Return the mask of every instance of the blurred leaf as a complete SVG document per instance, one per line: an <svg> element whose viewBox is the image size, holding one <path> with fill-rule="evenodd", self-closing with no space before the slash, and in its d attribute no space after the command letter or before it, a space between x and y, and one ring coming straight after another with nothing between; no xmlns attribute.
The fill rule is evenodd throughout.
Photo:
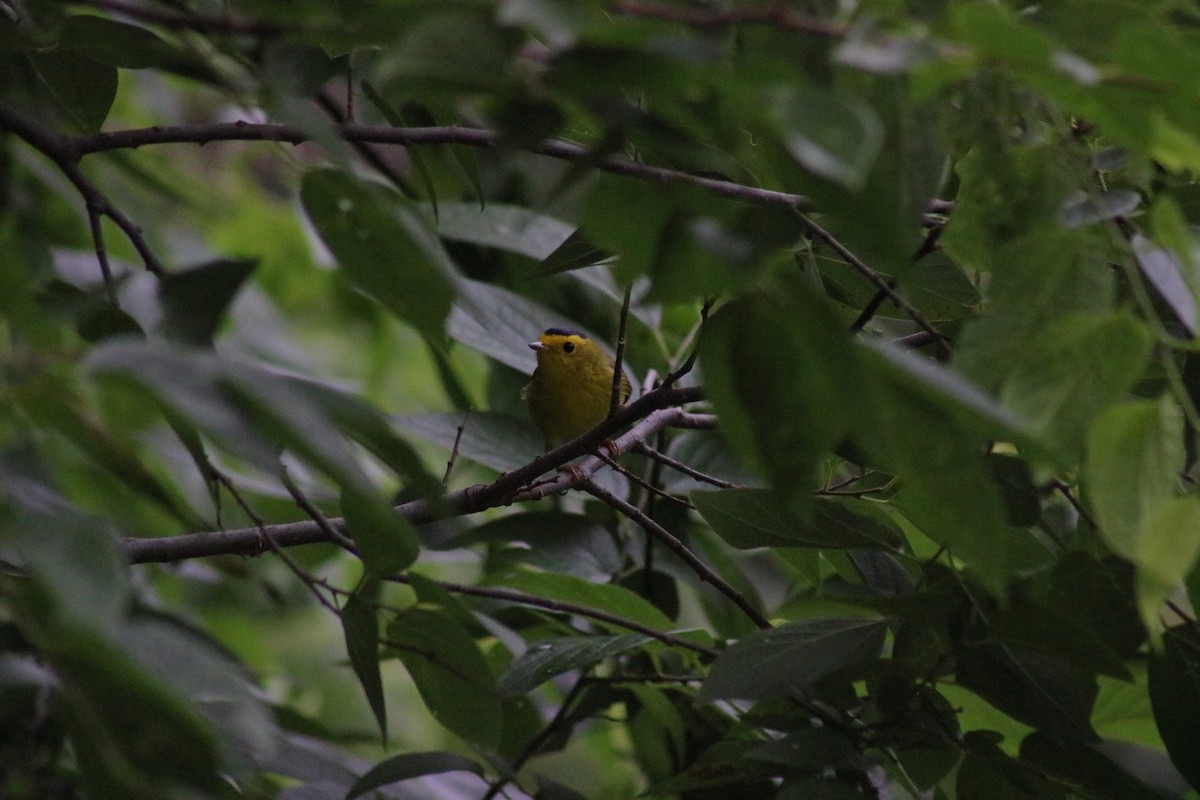
<svg viewBox="0 0 1200 800"><path fill-rule="evenodd" d="M1200 753L1195 746L1195 721L1200 713L1200 633L1191 624L1169 628L1162 636L1162 649L1151 653L1149 665L1149 693L1157 726L1172 762L1194 788L1200 785Z"/></svg>
<svg viewBox="0 0 1200 800"><path fill-rule="evenodd" d="M85 291L63 281L52 280L43 287L36 299L40 306L72 322L80 336L92 344L107 338L125 335L140 336L144 333L138 322L126 312L112 305L107 298L97 293Z"/></svg>
<svg viewBox="0 0 1200 800"><path fill-rule="evenodd" d="M1144 325L1127 313L1104 316L1068 316L1044 331L1043 338L1009 376L1001 393L1001 400L1026 422L1029 430L1037 433L1056 449L1065 452L1073 452L1081 448L1088 425L1094 417L1123 395L1140 376L1151 348L1151 338Z"/></svg>
<svg viewBox="0 0 1200 800"><path fill-rule="evenodd" d="M1067 228L1074 228L1127 216L1137 209L1142 199L1136 192L1126 190L1113 190L1094 195L1082 194L1069 197L1062 205L1059 215L1060 222Z"/></svg>
<svg viewBox="0 0 1200 800"><path fill-rule="evenodd" d="M1041 496L1033 481L1029 465L1018 457L1002 453L992 452L985 457L985 462L992 478L998 487L1007 510L1006 517L1008 524L1019 527L1030 527L1036 525L1041 519Z"/></svg>
<svg viewBox="0 0 1200 800"><path fill-rule="evenodd" d="M688 794L701 790L717 787L735 788L740 784L771 778L778 772L777 768L764 762L747 758L747 751L756 746L756 742L732 740L722 740L706 749L682 772L649 788L645 793L650 796ZM740 792L737 796L747 796Z"/></svg>
<svg viewBox="0 0 1200 800"><path fill-rule="evenodd" d="M459 456L501 472L508 471L527 463L542 452L540 437L536 434L531 421L487 412L473 412L469 414L432 413L397 416L394 421L401 427L414 435L435 443L451 452L460 426L463 432L459 444Z"/></svg>
<svg viewBox="0 0 1200 800"><path fill-rule="evenodd" d="M1130 242L1140 271L1170 308L1176 317L1185 327L1189 335L1195 336L1197 330L1197 306L1195 297L1187 281L1179 258L1169 249L1157 246L1141 234L1134 234Z"/></svg>
<svg viewBox="0 0 1200 800"><path fill-rule="evenodd" d="M361 584L347 600L341 610L340 617L349 661L368 701L378 726L381 739L386 746L387 736L386 704L381 681L378 614L379 582L369 578Z"/></svg>
<svg viewBox="0 0 1200 800"><path fill-rule="evenodd" d="M822 497L815 499L799 513L794 513L773 492L766 490L744 489L693 493L692 499L702 516L726 542L738 548L799 546L825 548L883 547L895 548L900 546L901 536L882 512L876 513L861 501Z"/></svg>
<svg viewBox="0 0 1200 800"><path fill-rule="evenodd" d="M1157 508L1149 518L1145 519L1136 536L1134 563L1137 570L1136 584L1138 604L1144 624L1156 639L1163 627L1161 605L1192 571L1200 554L1200 540L1194 534L1200 527L1200 498L1189 496L1173 498Z"/></svg>
<svg viewBox="0 0 1200 800"><path fill-rule="evenodd" d="M386 82L404 87L446 84L456 87L476 89L497 89L508 73L511 50L515 44L515 31L497 27L492 14L479 9L451 6L429 14L408 29L398 43L391 49L380 68Z"/></svg>
<svg viewBox="0 0 1200 800"><path fill-rule="evenodd" d="M164 316L160 329L165 337L188 346L211 347L220 322L237 293L256 265L256 261L225 259L211 262L185 271L168 275L159 282L159 294Z"/></svg>
<svg viewBox="0 0 1200 800"><path fill-rule="evenodd" d="M446 729L470 742L489 748L495 747L502 728L502 708L501 697L491 670L475 642L450 613L417 607L399 612L388 625L386 647L404 663L430 713Z"/></svg>
<svg viewBox="0 0 1200 800"><path fill-rule="evenodd" d="M115 532L109 524L76 508L52 488L31 475L27 465L16 466L0 462L0 473L3 477L0 499L9 509L8 530L0 539L8 547L15 547L21 561L20 566L31 574L53 599L54 608L44 611L99 633L114 630L129 601L129 589L124 560L117 548Z"/></svg>
<svg viewBox="0 0 1200 800"><path fill-rule="evenodd" d="M399 195L341 172L327 169L309 172L304 179L300 194L306 213L351 280L361 289L397 316L434 341L441 341L445 321L454 298L454 265L421 213Z"/></svg>
<svg viewBox="0 0 1200 800"><path fill-rule="evenodd" d="M481 208L478 203L455 202L443 201L440 205L436 230L440 237L456 241L461 241L514 253L540 261L550 256L576 232L572 226L553 217L521 206L499 203L489 203Z"/></svg>
<svg viewBox="0 0 1200 800"><path fill-rule="evenodd" d="M403 753L381 761L358 779L345 795L345 800L351 800L375 789L423 775L436 774L455 771L471 772L482 777L483 773L478 764L465 756L443 751Z"/></svg>
<svg viewBox="0 0 1200 800"><path fill-rule="evenodd" d="M697 697L697 702L712 702L725 699L757 700L805 691L830 672L878 657L888 628L887 620L857 617L808 620L754 633L735 643L717 658Z"/></svg>
<svg viewBox="0 0 1200 800"><path fill-rule="evenodd" d="M587 668L611 656L622 653L652 641L651 637L633 633L613 636L583 636L543 641L533 643L525 653L513 661L497 681L500 692L507 697L525 694L557 675L573 670Z"/></svg>
<svg viewBox="0 0 1200 800"><path fill-rule="evenodd" d="M503 586L546 598L580 605L599 610L662 631L669 631L678 627L660 611L645 600L632 592L619 586L593 583L569 575L522 571L502 578L496 582Z"/></svg>
<svg viewBox="0 0 1200 800"><path fill-rule="evenodd" d="M1088 499L1107 543L1118 553L1136 563L1140 555L1139 534L1152 518L1178 492L1178 476L1185 466L1182 413L1168 397L1158 401L1139 401L1112 408L1099 417L1089 431L1083 477Z"/></svg>
<svg viewBox="0 0 1200 800"><path fill-rule="evenodd" d="M62 47L108 66L135 69L154 67L169 69L178 68L191 61L183 51L170 44L149 30L129 23L89 14L71 16L66 19L59 42Z"/></svg>
<svg viewBox="0 0 1200 800"><path fill-rule="evenodd" d="M766 93L761 102L782 144L799 163L813 173L854 191L862 188L883 144L884 128L875 111L857 96L832 92L821 88L787 85L773 88Z"/></svg>
<svg viewBox="0 0 1200 800"><path fill-rule="evenodd" d="M863 395L858 357L825 303L800 287L790 287L773 295L753 294L725 305L708 321L700 347L700 359L710 397L721 420L722 434L745 458L770 478L780 497L789 498L814 487L817 456L836 444L850 424L847 397ZM864 415L872 413L861 405L853 410Z"/></svg>
<svg viewBox="0 0 1200 800"><path fill-rule="evenodd" d="M358 546L365 568L370 575L380 577L403 570L415 561L419 553L420 547L416 532L410 523L393 509L383 497L374 493L361 493L348 487L341 494L341 507L345 519L346 531Z"/></svg>

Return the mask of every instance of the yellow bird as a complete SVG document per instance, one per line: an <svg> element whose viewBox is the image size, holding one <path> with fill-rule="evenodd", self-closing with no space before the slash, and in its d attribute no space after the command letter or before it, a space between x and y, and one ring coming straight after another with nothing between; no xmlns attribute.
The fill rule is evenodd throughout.
<svg viewBox="0 0 1200 800"><path fill-rule="evenodd" d="M563 328L549 328L529 347L536 351L538 365L523 394L529 405L531 416L539 428L548 447L573 439L592 428L608 416L615 363L602 349L581 332ZM623 404L631 394L631 386L626 376L620 378L619 400Z"/></svg>

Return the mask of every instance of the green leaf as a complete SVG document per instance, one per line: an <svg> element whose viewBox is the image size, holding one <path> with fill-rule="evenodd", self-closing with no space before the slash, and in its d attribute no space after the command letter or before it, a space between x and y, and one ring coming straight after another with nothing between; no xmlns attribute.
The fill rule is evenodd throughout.
<svg viewBox="0 0 1200 800"><path fill-rule="evenodd" d="M181 272L169 274L159 282L159 295L164 315L160 330L167 338L182 344L203 347L211 347L219 324L237 293L256 265L256 261L224 259L215 261Z"/></svg>
<svg viewBox="0 0 1200 800"><path fill-rule="evenodd" d="M1070 661L1082 668L1124 680L1133 680L1130 670L1090 627L1049 605L1019 601L996 612L988 628L989 637L1002 644L1013 645Z"/></svg>
<svg viewBox="0 0 1200 800"><path fill-rule="evenodd" d="M429 751L427 752L403 753L381 761L358 779L346 793L345 800L352 800L375 789L423 775L438 774L457 771L469 772L482 777L483 773L478 764L465 756L443 751Z"/></svg>
<svg viewBox="0 0 1200 800"><path fill-rule="evenodd" d="M379 581L371 579L363 582L347 600L341 611L340 617L349 660L367 699L378 726L381 739L386 746L387 734L386 704L381 681L378 614Z"/></svg>
<svg viewBox="0 0 1200 800"><path fill-rule="evenodd" d="M1010 374L1001 392L1001 399L1053 448L1065 452L1074 452L1081 448L1087 427L1093 418L1125 393L1141 374L1151 349L1151 338L1144 325L1127 313L1104 316L1069 316L1045 330L1041 341Z"/></svg>
<svg viewBox="0 0 1200 800"><path fill-rule="evenodd" d="M678 627L659 610L642 598L630 591L615 585L597 584L569 575L524 571L503 577L498 584L541 597L580 605L603 611L660 631L668 631Z"/></svg>
<svg viewBox="0 0 1200 800"><path fill-rule="evenodd" d="M453 263L418 209L395 193L338 171L326 169L307 173L302 184L301 198L309 218L354 284L394 314L434 341L440 341L455 293L455 271Z"/></svg>
<svg viewBox="0 0 1200 800"><path fill-rule="evenodd" d="M414 435L440 445L448 452L453 449L460 425L462 430L458 451L461 457L501 472L508 471L527 463L543 451L543 446L531 420L488 412L473 412L469 414L435 413L400 415L394 419L397 425Z"/></svg>
<svg viewBox="0 0 1200 800"><path fill-rule="evenodd" d="M548 258L577 231L573 226L554 217L517 205L490 202L482 208L476 203L442 201L438 207L437 232L440 237L456 241L461 241L514 253L539 261Z"/></svg>
<svg viewBox="0 0 1200 800"><path fill-rule="evenodd" d="M488 562L489 572L510 572L515 565L529 565L546 572L566 574L598 583L605 581L622 570L622 559L610 531L598 522L582 515L548 511L511 514L482 524L455 536L441 547L448 548L468 547L480 543L493 545Z"/></svg>
<svg viewBox="0 0 1200 800"><path fill-rule="evenodd" d="M53 613L97 632L114 629L122 615L129 600L126 567L116 545L115 531L106 522L85 513L71 504L49 486L29 475L25 466L14 469L0 461L0 473L3 477L0 499L9 509L6 534L0 534L0 540L15 546L22 560L21 566L30 573L53 599L55 607Z"/></svg>
<svg viewBox="0 0 1200 800"><path fill-rule="evenodd" d="M773 697L784 697L794 692L805 692L815 683L835 670L877 658L880 654L888 624L886 620L858 617L811 620L787 624L770 630L757 632L735 643L717 658L697 697L697 702L711 702L727 699L758 700Z"/></svg>
<svg viewBox="0 0 1200 800"><path fill-rule="evenodd" d="M1149 665L1149 693L1158 730L1174 765L1194 788L1200 785L1200 752L1195 745L1195 722L1200 716L1200 634L1192 624L1169 628L1162 636L1162 649L1151 653Z"/></svg>
<svg viewBox="0 0 1200 800"><path fill-rule="evenodd" d="M816 87L789 85L776 87L765 94L762 102L776 135L789 154L810 172L853 190L861 189L882 147L884 136L883 125L875 111L857 96L839 93Z"/></svg>
<svg viewBox="0 0 1200 800"><path fill-rule="evenodd" d="M817 458L836 444L850 424L850 396L858 399L857 411L868 416L872 411L861 406L864 378L859 372L859 359L826 304L806 289L794 285L772 295L753 294L724 305L708 322L700 346L700 360L706 379L706 388L721 421L722 435L752 464L768 477L781 497L790 498L807 489L816 488L815 468Z"/></svg>
<svg viewBox="0 0 1200 800"><path fill-rule="evenodd" d="M118 81L117 70L78 53L61 48L25 54L21 78L28 83L22 88L29 92L33 105L40 110L45 121L75 133L86 134L98 132L106 119L116 96Z"/></svg>
<svg viewBox="0 0 1200 800"><path fill-rule="evenodd" d="M380 577L398 572L413 563L419 554L420 546L416 532L410 523L393 509L385 499L376 493L362 493L348 487L341 494L341 507L345 519L346 531L358 547L366 569L369 574Z"/></svg>
<svg viewBox="0 0 1200 800"><path fill-rule="evenodd" d="M1014 646L990 644L960 647L957 654L957 676L959 683L1014 719L1057 736L1086 741L1096 741L1097 737L1090 724L1091 709L1097 690L1094 678L1088 673L1073 667L1063 660Z"/></svg>
<svg viewBox="0 0 1200 800"><path fill-rule="evenodd" d="M563 315L522 295L493 285L461 278L458 282L459 296L447 323L447 333L455 340L525 374L531 374L536 366L536 359L527 344L548 328L556 326L582 330L595 341L603 343L604 339L595 335Z"/></svg>
<svg viewBox="0 0 1200 800"><path fill-rule="evenodd" d="M1163 603L1191 572L1200 556L1200 539L1194 533L1200 529L1200 498L1189 496L1170 499L1145 521L1136 538L1136 547L1133 559L1137 572L1136 586L1138 603L1143 622L1155 638L1163 628L1161 609Z"/></svg>
<svg viewBox="0 0 1200 800"><path fill-rule="evenodd" d="M436 720L448 730L468 741L489 748L495 747L502 729L502 701L491 670L475 642L450 612L418 607L399 612L389 625L386 644L390 652L399 657L409 672L426 706Z"/></svg>
<svg viewBox="0 0 1200 800"><path fill-rule="evenodd" d="M1158 401L1139 401L1112 408L1098 418L1088 432L1083 478L1087 498L1106 541L1116 552L1137 563L1140 533L1154 516L1178 492L1178 477L1185 464L1182 413L1168 397Z"/></svg>
<svg viewBox="0 0 1200 800"><path fill-rule="evenodd" d="M506 698L525 694L557 675L573 670L587 668L607 658L641 646L652 639L644 634L629 634L610 636L582 636L535 642L501 674L497 682L500 691Z"/></svg>
<svg viewBox="0 0 1200 800"><path fill-rule="evenodd" d="M1038 731L1021 742L1021 759L1045 774L1079 787L1090 796L1110 800L1161 800L1164 796L1165 784L1147 785L1106 755L1100 748L1075 741L1065 740ZM1144 758L1140 765L1143 776L1147 766Z"/></svg>
<svg viewBox="0 0 1200 800"><path fill-rule="evenodd" d="M798 513L792 511L772 490L734 489L717 492L694 492L691 497L701 515L726 542L737 548L774 547L862 548L899 548L901 541L900 533L884 514L863 501L818 497Z"/></svg>
<svg viewBox="0 0 1200 800"><path fill-rule="evenodd" d="M1113 190L1094 195L1080 193L1067 199L1060 210L1059 219L1065 227L1072 228L1106 221L1131 214L1140 205L1141 197L1135 192L1127 190Z"/></svg>

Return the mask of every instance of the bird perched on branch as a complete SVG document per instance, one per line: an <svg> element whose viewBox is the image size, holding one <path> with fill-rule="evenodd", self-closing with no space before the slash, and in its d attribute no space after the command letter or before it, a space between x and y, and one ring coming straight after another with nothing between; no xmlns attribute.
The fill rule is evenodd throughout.
<svg viewBox="0 0 1200 800"><path fill-rule="evenodd" d="M548 447L573 439L590 429L608 416L615 364L603 349L581 332L563 328L550 328L528 346L536 351L538 365L523 394L529 405L531 415L541 432ZM620 379L619 402L624 403L630 395L631 387L627 377L623 374Z"/></svg>

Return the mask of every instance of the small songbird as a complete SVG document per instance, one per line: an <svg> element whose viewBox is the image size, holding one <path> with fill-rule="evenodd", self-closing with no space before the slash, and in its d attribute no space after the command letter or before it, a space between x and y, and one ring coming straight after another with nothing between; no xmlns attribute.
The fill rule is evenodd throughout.
<svg viewBox="0 0 1200 800"><path fill-rule="evenodd" d="M581 332L563 328L550 328L528 346L536 352L538 365L530 382L523 391L533 419L539 428L548 447L573 439L590 429L608 416L615 363L603 349ZM623 374L620 379L619 400L623 404L631 394L631 387L627 377Z"/></svg>

